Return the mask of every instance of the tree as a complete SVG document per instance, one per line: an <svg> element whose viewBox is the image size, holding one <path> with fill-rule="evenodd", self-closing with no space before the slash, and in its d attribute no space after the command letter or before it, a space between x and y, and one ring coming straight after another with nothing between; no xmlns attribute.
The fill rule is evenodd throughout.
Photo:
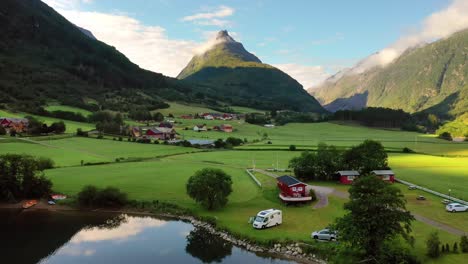
<svg viewBox="0 0 468 264"><path fill-rule="evenodd" d="M366 174L374 170L380 169L384 169L388 168L388 162L387 164L388 157L381 143L376 141L370 140L365 140L363 143L348 150L343 154L343 162L347 167L347 169L351 169L358 170L362 174Z"/></svg>
<svg viewBox="0 0 468 264"><path fill-rule="evenodd" d="M50 125L48 129L48 132L52 132L57 134L61 134L65 132L66 130L66 126L64 122L62 121L58 121L60 122L55 122Z"/></svg>
<svg viewBox="0 0 468 264"><path fill-rule="evenodd" d="M441 243L437 231L435 231L431 233L426 241L427 253L428 256L432 258L436 258L440 256L440 247Z"/></svg>
<svg viewBox="0 0 468 264"><path fill-rule="evenodd" d="M233 146L241 146L239 145L243 144L243 140L239 138L232 137L228 137L225 141L227 143L231 144Z"/></svg>
<svg viewBox="0 0 468 264"><path fill-rule="evenodd" d="M339 232L341 241L349 245L354 249L362 251L367 259L372 262L378 262L382 255L382 250L385 243L401 235L407 241L412 241L409 235L411 231L411 221L415 219L405 207L406 201L401 191L397 188L384 182L377 177L370 175L363 175L357 179L349 190L350 196L350 200L344 206L348 213L335 221L334 227Z"/></svg>
<svg viewBox="0 0 468 264"><path fill-rule="evenodd" d="M197 171L194 175L190 177L187 183L186 188L188 195L207 209L212 210L224 206L228 200L227 198L232 191L232 180L230 176L220 169L208 168L204 168L204 169Z"/></svg>
<svg viewBox="0 0 468 264"><path fill-rule="evenodd" d="M461 252L466 253L468 253L468 237L466 235L462 235L460 239L460 244Z"/></svg>
<svg viewBox="0 0 468 264"><path fill-rule="evenodd" d="M453 251L454 253L458 253L458 246L457 242L454 242L453 247Z"/></svg>
<svg viewBox="0 0 468 264"><path fill-rule="evenodd" d="M317 157L314 153L307 151L303 151L299 157L294 157L294 158L290 160L289 165L288 167L293 169L294 174L299 178L304 179L313 179L315 173L315 169L314 166L316 162Z"/></svg>
<svg viewBox="0 0 468 264"><path fill-rule="evenodd" d="M290 151L296 151L296 146L294 145L290 145L289 148Z"/></svg>
<svg viewBox="0 0 468 264"><path fill-rule="evenodd" d="M153 120L158 121L156 122L160 122L164 120L164 115L162 113L158 112L156 112L153 116Z"/></svg>
<svg viewBox="0 0 468 264"><path fill-rule="evenodd" d="M197 228L191 231L187 237L186 251L194 257L198 258L204 263L208 263L221 262L227 256L232 255L232 244L228 242L222 238L216 235L210 233L203 229Z"/></svg>

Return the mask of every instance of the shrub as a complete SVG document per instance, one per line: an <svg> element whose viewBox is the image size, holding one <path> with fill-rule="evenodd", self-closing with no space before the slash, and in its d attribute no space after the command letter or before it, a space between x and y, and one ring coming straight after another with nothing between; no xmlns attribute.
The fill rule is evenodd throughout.
<svg viewBox="0 0 468 264"><path fill-rule="evenodd" d="M453 251L454 253L458 253L458 246L457 242L454 242L453 247Z"/></svg>
<svg viewBox="0 0 468 264"><path fill-rule="evenodd" d="M290 151L296 151L296 146L294 145L290 145L289 148Z"/></svg>
<svg viewBox="0 0 468 264"><path fill-rule="evenodd" d="M0 125L0 135L6 135L6 131L4 127Z"/></svg>
<svg viewBox="0 0 468 264"><path fill-rule="evenodd" d="M120 137L119 136L118 141L123 141L123 139L124 138Z"/></svg>
<svg viewBox="0 0 468 264"><path fill-rule="evenodd" d="M466 253L468 253L468 237L466 235L462 235L464 236L461 236L460 240L460 244L461 252Z"/></svg>
<svg viewBox="0 0 468 264"><path fill-rule="evenodd" d="M127 194L122 192L118 189L113 187L107 187L103 189L99 189L94 186L89 185L84 187L78 194L78 205L86 207L121 207L128 204Z"/></svg>
<svg viewBox="0 0 468 264"><path fill-rule="evenodd" d="M403 148L403 153L413 153L415 152L411 149L406 147Z"/></svg>
<svg viewBox="0 0 468 264"><path fill-rule="evenodd" d="M380 263L398 263L415 264L419 264L420 262L410 251L408 248L402 246L397 242L399 241L393 241L390 243L386 243L383 247L381 256L379 256Z"/></svg>
<svg viewBox="0 0 468 264"><path fill-rule="evenodd" d="M272 142L270 141L268 141L267 144L272 144Z"/></svg>
<svg viewBox="0 0 468 264"><path fill-rule="evenodd" d="M161 143L157 140L153 140L155 141L152 143L156 144L160 144Z"/></svg>
<svg viewBox="0 0 468 264"><path fill-rule="evenodd" d="M225 141L227 143L232 145L233 146L241 146L239 145L243 144L243 140L239 138L232 137L228 137Z"/></svg>
<svg viewBox="0 0 468 264"><path fill-rule="evenodd" d="M444 132L440 134L439 134L438 138L451 141L452 139L452 135L448 132Z"/></svg>
<svg viewBox="0 0 468 264"><path fill-rule="evenodd" d="M40 157L36 159L36 163L38 168L40 171L48 169L52 169L54 166L54 161L52 159L44 157Z"/></svg>
<svg viewBox="0 0 468 264"><path fill-rule="evenodd" d="M316 201L317 199L317 197L315 191L312 189L310 189L309 194L310 197L312 197L312 201Z"/></svg>
<svg viewBox="0 0 468 264"><path fill-rule="evenodd" d="M48 196L51 192L52 186L52 182L48 179L43 176L39 176L41 177L33 177L30 181L25 187L24 185L24 193L25 197L30 198L37 198L44 197Z"/></svg>
<svg viewBox="0 0 468 264"><path fill-rule="evenodd" d="M78 128L76 134L78 136L86 137L90 136L87 134L89 133L84 131L80 128Z"/></svg>
<svg viewBox="0 0 468 264"><path fill-rule="evenodd" d="M426 242L427 250L427 255L432 258L436 258L440 256L440 247L441 243L438 234L439 233L435 231L430 234L429 237Z"/></svg>
<svg viewBox="0 0 468 264"><path fill-rule="evenodd" d="M97 139L103 139L103 134L101 133L99 133L97 137Z"/></svg>

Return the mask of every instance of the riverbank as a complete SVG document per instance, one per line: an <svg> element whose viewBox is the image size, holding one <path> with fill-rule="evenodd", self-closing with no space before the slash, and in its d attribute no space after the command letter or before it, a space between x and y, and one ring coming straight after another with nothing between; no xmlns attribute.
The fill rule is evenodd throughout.
<svg viewBox="0 0 468 264"><path fill-rule="evenodd" d="M40 200L37 205L28 209L23 209L22 205L24 201L17 203L10 204L6 203L0 203L0 209L21 209L27 211L41 211L45 210L53 212L68 211L106 213L113 213L133 215L161 217L188 222L189 222L196 228L200 228L213 235L218 236L224 240L234 245L261 256L271 256L277 258L294 261L300 263L309 264L327 263L314 254L305 252L303 248L306 244L302 243L292 242L276 243L271 247L266 246L254 241L245 239L237 238L227 230L221 230L211 223L202 220L202 218L192 215L182 214L182 215L164 212L152 212L151 209L138 209L134 208L108 209L101 208L89 209L83 209L68 205L63 205L59 204L53 205L49 205L46 200Z"/></svg>

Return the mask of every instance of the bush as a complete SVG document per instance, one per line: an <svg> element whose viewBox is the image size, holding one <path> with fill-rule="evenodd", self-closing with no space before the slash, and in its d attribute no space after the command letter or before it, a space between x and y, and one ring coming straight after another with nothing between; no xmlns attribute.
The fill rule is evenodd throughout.
<svg viewBox="0 0 468 264"><path fill-rule="evenodd" d="M440 256L440 247L441 243L438 234L439 233L435 231L430 234L429 237L426 242L427 251L427 255L432 258L436 258Z"/></svg>
<svg viewBox="0 0 468 264"><path fill-rule="evenodd" d="M461 252L464 253L468 253L468 237L466 235L462 235L464 236L461 236L460 243Z"/></svg>
<svg viewBox="0 0 468 264"><path fill-rule="evenodd" d="M403 148L403 153L413 153L415 152L411 149L406 147Z"/></svg>
<svg viewBox="0 0 468 264"><path fill-rule="evenodd" d="M160 144L161 143L157 140L153 140L155 141L152 143L156 144Z"/></svg>
<svg viewBox="0 0 468 264"><path fill-rule="evenodd" d="M37 198L44 197L48 196L51 192L52 186L52 182L48 179L43 176L39 176L41 177L33 177L30 181L25 187L24 185L24 194L26 198Z"/></svg>
<svg viewBox="0 0 468 264"><path fill-rule="evenodd" d="M457 242L454 242L453 247L453 251L454 253L458 253L458 246Z"/></svg>
<svg viewBox="0 0 468 264"><path fill-rule="evenodd" d="M44 157L40 157L36 159L37 166L40 171L48 169L50 169L54 168L54 161L52 159Z"/></svg>
<svg viewBox="0 0 468 264"><path fill-rule="evenodd" d="M452 141L452 135L448 132L445 132L441 133L438 137L438 138L446 140Z"/></svg>
<svg viewBox="0 0 468 264"><path fill-rule="evenodd" d="M80 128L78 128L76 134L78 136L86 137L90 136L87 134L89 133L84 131Z"/></svg>
<svg viewBox="0 0 468 264"><path fill-rule="evenodd" d="M294 145L290 145L289 148L290 151L296 151L296 146Z"/></svg>
<svg viewBox="0 0 468 264"><path fill-rule="evenodd" d="M123 139L124 138L120 137L119 136L118 141L123 141Z"/></svg>
<svg viewBox="0 0 468 264"><path fill-rule="evenodd" d="M312 201L316 201L317 199L317 197L315 191L312 189L310 189L309 194L310 197L312 197Z"/></svg>
<svg viewBox="0 0 468 264"><path fill-rule="evenodd" d="M107 187L103 189L99 189L94 186L89 185L84 187L78 194L78 205L85 207L121 207L128 204L127 194L122 192L118 189L113 187Z"/></svg>
<svg viewBox="0 0 468 264"><path fill-rule="evenodd" d="M4 127L0 125L0 135L6 135L6 131Z"/></svg>
<svg viewBox="0 0 468 264"><path fill-rule="evenodd" d="M232 145L233 146L241 146L239 145L243 144L243 140L239 138L232 137L228 137L225 141L227 143Z"/></svg>
<svg viewBox="0 0 468 264"><path fill-rule="evenodd" d="M383 247L382 253L380 257L379 256L380 263L398 263L413 264L417 264L421 262L411 253L409 249L399 245L398 241L393 242L393 241L390 243L386 243Z"/></svg>
<svg viewBox="0 0 468 264"><path fill-rule="evenodd" d="M97 139L103 139L103 134L101 133L99 133L97 137Z"/></svg>

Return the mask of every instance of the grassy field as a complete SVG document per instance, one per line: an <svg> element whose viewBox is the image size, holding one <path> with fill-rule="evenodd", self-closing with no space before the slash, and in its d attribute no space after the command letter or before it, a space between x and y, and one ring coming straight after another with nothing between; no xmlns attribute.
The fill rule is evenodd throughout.
<svg viewBox="0 0 468 264"><path fill-rule="evenodd" d="M448 190L451 189L451 195L468 201L468 157L463 157L453 158L424 155L410 154L391 154L389 160L389 165L395 172L398 178L448 195Z"/></svg>
<svg viewBox="0 0 468 264"><path fill-rule="evenodd" d="M84 109L70 106L56 104L46 105L45 110L46 110L50 112L55 111L65 111L70 112L79 113L86 117L90 115L91 115L92 112Z"/></svg>
<svg viewBox="0 0 468 264"><path fill-rule="evenodd" d="M194 115L197 113L202 113L207 112L216 113L217 111L211 109L204 106L194 105L189 105L181 103L173 102L169 102L167 103L171 106L170 107L165 109L159 109L152 111L155 112L159 112L166 116L170 114L172 114L177 117L190 114Z"/></svg>
<svg viewBox="0 0 468 264"><path fill-rule="evenodd" d="M81 159L85 162L113 162L118 158L124 159L151 158L155 158L161 156L201 151L193 148L187 148L167 145L143 144L125 141L101 140L89 138L72 137L63 139L53 140L43 140L36 143L26 142L18 140L15 142L2 143L0 140L0 154L10 153L27 154L37 156L49 157L53 159L56 165L60 167L67 166L77 166L81 164Z"/></svg>
<svg viewBox="0 0 468 264"><path fill-rule="evenodd" d="M48 117L33 115L25 113L14 113L9 111L1 110L0 108L0 117L16 117L21 118L25 116L32 116L43 122L44 122L50 125L51 123L56 122L63 121L66 125L66 133L72 133L76 132L77 128L80 128L86 131L86 130L90 130L95 129L95 125L94 124L78 122L66 120L57 119L57 118Z"/></svg>

